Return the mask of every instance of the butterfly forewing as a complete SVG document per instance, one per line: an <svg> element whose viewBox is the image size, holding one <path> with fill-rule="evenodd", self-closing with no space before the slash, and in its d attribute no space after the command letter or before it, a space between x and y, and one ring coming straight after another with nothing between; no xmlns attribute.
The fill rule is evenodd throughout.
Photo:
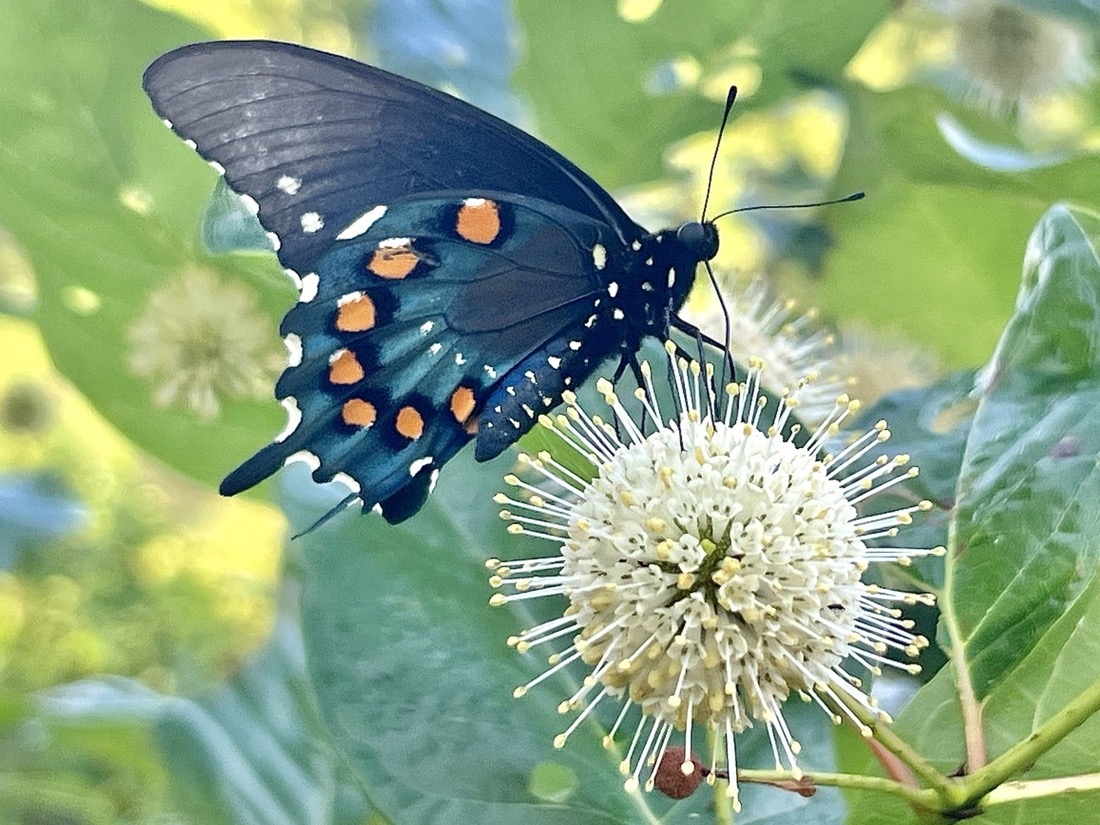
<svg viewBox="0 0 1100 825"><path fill-rule="evenodd" d="M495 190L518 193L553 202L627 232L635 226L613 200L583 172L552 149L492 115L420 84L348 59L287 44L262 41L225 41L189 46L162 56L147 69L143 83L158 113L207 160L213 162L236 191L251 198L265 227L276 236L281 260L294 271L309 270L328 249L338 233L370 208L419 192Z"/></svg>

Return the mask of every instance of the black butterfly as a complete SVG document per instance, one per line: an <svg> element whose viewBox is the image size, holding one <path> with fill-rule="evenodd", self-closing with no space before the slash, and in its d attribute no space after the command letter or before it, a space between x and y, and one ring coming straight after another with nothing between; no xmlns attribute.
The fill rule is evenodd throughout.
<svg viewBox="0 0 1100 825"><path fill-rule="evenodd" d="M282 434L228 476L219 489L227 496L251 487L291 460L306 460L316 481L343 480L366 508L377 508L390 523L406 519L422 507L442 465L475 436L478 461L496 457L608 358L619 358L618 375L631 366L645 336L667 337L670 325L697 332L675 315L691 289L697 264L715 257L719 240L713 223L692 222L653 235L637 225L595 181L553 149L499 119L439 91L352 60L288 44L260 40L189 45L158 58L146 71L143 84L157 112L225 178L268 231L281 261L301 293L281 324L291 359L275 388L291 419Z"/></svg>

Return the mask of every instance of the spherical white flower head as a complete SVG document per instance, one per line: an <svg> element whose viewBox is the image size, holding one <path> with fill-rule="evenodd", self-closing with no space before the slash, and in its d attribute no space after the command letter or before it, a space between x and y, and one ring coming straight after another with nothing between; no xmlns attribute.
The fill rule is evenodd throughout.
<svg viewBox="0 0 1100 825"><path fill-rule="evenodd" d="M754 361L745 382L714 390L712 371L678 358L668 345L677 408L671 419L663 417L647 363L642 366L647 387L636 394L654 431L647 435L604 380L598 385L620 426L589 415L569 396L567 414L541 420L592 464L591 481L545 453L523 460L547 482L538 486L511 475L505 480L525 491L523 499L497 495L510 531L551 540L560 546L560 556L506 563L491 559L495 604L560 594L570 601L563 617L530 629L509 641L521 651L570 635L574 643L551 658L552 667L517 691L517 696L578 659L592 669L581 688L559 709L584 709L555 743L559 747L603 699L618 699L623 705L606 743L610 746L632 707L641 715L622 764L629 789L640 787L642 770L650 768L647 789L675 731L682 731L688 755L695 723L716 733L708 780L713 780L722 750L736 801L735 734L758 722L766 725L776 762L801 777L796 758L800 747L783 718L782 704L793 692L815 701L838 723L845 717L869 734L860 716L879 713L842 665L849 658L877 672L882 664L914 669L886 656L891 648L915 656L928 641L912 633L894 603L932 602L929 595L904 593L862 584L861 573L873 562L896 561L943 551L880 546L929 502L871 516L859 516L857 503L917 473L903 470L908 457L868 456L890 436L883 422L834 456L820 456L822 444L859 405L841 396L828 419L803 441L790 418L798 393L785 393L766 422L761 363ZM697 768L686 759L685 774Z"/></svg>
<svg viewBox="0 0 1100 825"><path fill-rule="evenodd" d="M1038 100L1086 83L1094 76L1090 60L1091 45L1087 35L1068 23L995 0L955 0L950 11L954 20L956 61L972 84L972 94L979 104L995 112L1011 107L1024 108Z"/></svg>
<svg viewBox="0 0 1100 825"><path fill-rule="evenodd" d="M765 277L757 276L725 296L729 323L717 302L711 302L704 311L689 312L689 319L707 333L719 340L726 339L731 356L735 361L747 363L750 358L759 357L767 364L766 385L774 389L798 385L806 376L813 376L813 380L803 385L799 394L799 419L815 427L833 412L835 399L845 388L837 370L837 349L834 335L819 324L815 310L800 312L793 301L775 298Z"/></svg>
<svg viewBox="0 0 1100 825"><path fill-rule="evenodd" d="M185 406L202 418L213 418L219 413L222 401L233 398L262 398L269 392L281 360L274 342L273 323L257 311L256 297L242 285L221 283L213 273L198 268L184 271L180 276L150 293L142 314L129 329L130 349L128 364L133 374L149 380L153 386L153 401L158 407Z"/></svg>

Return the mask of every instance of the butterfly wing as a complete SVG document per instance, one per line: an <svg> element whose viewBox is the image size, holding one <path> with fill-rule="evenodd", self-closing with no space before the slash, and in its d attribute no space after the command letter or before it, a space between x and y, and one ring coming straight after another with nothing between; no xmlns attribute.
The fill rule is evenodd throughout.
<svg viewBox="0 0 1100 825"><path fill-rule="evenodd" d="M591 251L613 240L606 224L552 203L500 193L471 197L445 193L398 200L360 232L352 220L353 238L345 226L313 272L303 275L300 302L289 311L281 325L292 359L275 390L292 417L283 434L226 478L221 489L227 496L254 485L290 460L307 460L317 481L343 480L368 508L378 504L388 520L398 521L414 513L422 503L439 468L480 431L478 458L494 455L529 429L539 411L557 404L566 374L559 359L542 355L565 337L580 335L604 291ZM584 358L600 360L618 345L612 335L589 342ZM524 375L545 372L541 386Z"/></svg>
<svg viewBox="0 0 1100 825"><path fill-rule="evenodd" d="M294 45L267 41L222 41L186 46L158 58L145 72L143 84L159 115L221 172L274 236L280 259L291 271L309 272L356 217L403 197L424 192L488 190L517 193L555 203L606 224L619 233L632 233L636 227L614 200L585 173L546 145L492 115L421 84L348 59Z"/></svg>

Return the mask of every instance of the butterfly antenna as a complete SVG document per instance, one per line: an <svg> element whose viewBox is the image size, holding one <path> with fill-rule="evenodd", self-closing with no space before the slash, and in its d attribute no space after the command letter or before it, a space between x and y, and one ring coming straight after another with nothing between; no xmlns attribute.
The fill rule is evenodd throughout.
<svg viewBox="0 0 1100 825"><path fill-rule="evenodd" d="M712 223L720 218L733 214L745 212L776 209L791 209L808 208L846 203L858 201L865 197L865 192L858 191L841 198L817 202L789 204L764 204L735 208L719 214L711 219Z"/></svg>
<svg viewBox="0 0 1100 825"><path fill-rule="evenodd" d="M737 86L730 86L727 97L725 106L713 152L702 209L700 221L706 223L706 213L709 202L720 145L724 131L737 96Z"/></svg>

